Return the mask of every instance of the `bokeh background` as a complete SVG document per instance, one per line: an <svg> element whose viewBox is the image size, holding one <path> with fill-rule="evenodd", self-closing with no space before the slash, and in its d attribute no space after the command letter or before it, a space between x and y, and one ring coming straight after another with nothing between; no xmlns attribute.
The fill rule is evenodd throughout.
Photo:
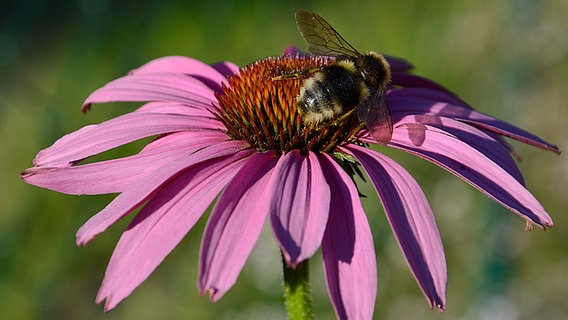
<svg viewBox="0 0 568 320"><path fill-rule="evenodd" d="M211 63L226 59L243 66L262 57L280 54L287 44L304 45L292 17L297 8L311 9L328 19L355 47L407 58L416 65L416 73L432 78L450 88L476 108L520 126L568 150L568 31L568 2L563 0L393 1L141 1L122 3L105 0L56 1L42 0L2 1L0 5L0 296L0 319L284 319L279 253L270 232L263 234L234 288L215 304L198 295L196 284L198 250L204 218L146 282L109 314L93 302L115 243L131 218L126 218L84 248L75 247L75 232L89 217L103 208L114 196L80 197L64 195L23 184L18 173L29 166L35 154L63 135L88 124L97 123L133 109L133 104L98 105L86 116L79 111L82 102L93 90L154 58L170 55L187 55ZM552 215L556 226L550 230L525 232L524 222L452 175L424 161L402 153L385 151L408 169L422 185L436 214L447 256L449 277L447 311L443 314L430 310L406 265L371 186L363 184L364 204L374 233L379 269L379 284L375 318L388 319L561 319L568 318L568 215L568 165L565 157L513 142L524 161L519 163L530 189ZM316 318L333 318L318 253L311 264Z"/></svg>

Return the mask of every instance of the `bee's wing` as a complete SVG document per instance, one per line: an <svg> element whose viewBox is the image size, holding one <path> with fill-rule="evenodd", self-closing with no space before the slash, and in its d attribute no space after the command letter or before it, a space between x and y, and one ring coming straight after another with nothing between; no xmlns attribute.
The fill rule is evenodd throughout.
<svg viewBox="0 0 568 320"><path fill-rule="evenodd" d="M393 131L393 126L386 100L386 92L384 88L378 88L368 97L362 101L358 107L358 116L360 120L364 122L371 136L381 145L387 145L391 139Z"/></svg>
<svg viewBox="0 0 568 320"><path fill-rule="evenodd" d="M358 51L349 44L331 25L320 16L315 13L305 10L298 10L295 14L296 23L301 34L304 39L308 44L308 50L312 53L317 55L332 56L340 56L342 55L356 57L361 55Z"/></svg>

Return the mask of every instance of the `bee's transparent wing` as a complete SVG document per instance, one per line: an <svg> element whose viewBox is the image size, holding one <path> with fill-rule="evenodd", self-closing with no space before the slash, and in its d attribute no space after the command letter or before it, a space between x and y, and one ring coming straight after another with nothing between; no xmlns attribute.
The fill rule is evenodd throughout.
<svg viewBox="0 0 568 320"><path fill-rule="evenodd" d="M308 50L312 53L317 55L332 56L349 56L356 57L361 55L358 51L349 44L331 25L320 16L315 13L305 10L298 10L295 14L296 23L301 34L304 39L308 44Z"/></svg>
<svg viewBox="0 0 568 320"><path fill-rule="evenodd" d="M364 122L371 136L381 145L387 145L391 139L393 131L393 126L386 100L386 92L384 88L379 88L359 104L358 109L358 116L360 120Z"/></svg>

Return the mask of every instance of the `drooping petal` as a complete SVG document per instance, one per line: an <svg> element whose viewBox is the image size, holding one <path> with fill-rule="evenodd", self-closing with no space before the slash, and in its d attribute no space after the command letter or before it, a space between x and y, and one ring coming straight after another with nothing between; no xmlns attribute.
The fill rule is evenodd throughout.
<svg viewBox="0 0 568 320"><path fill-rule="evenodd" d="M377 276L376 259L372 236L367 220L359 199L358 191L351 179L338 164L325 154L321 154L319 158L326 178L331 190L331 203L329 217L322 244L322 252L324 263L327 287L336 314L339 319L372 319L377 289Z"/></svg>
<svg viewBox="0 0 568 320"><path fill-rule="evenodd" d="M420 145L419 141L424 138L421 134L424 128L422 125L430 125L446 132L480 152L506 171L524 186L524 179L520 171L511 155L501 142L477 128L465 123L444 117L425 115L417 115L415 116L406 116L398 121L397 126L408 126L412 130L414 135L408 137L413 139L415 145Z"/></svg>
<svg viewBox="0 0 568 320"><path fill-rule="evenodd" d="M423 192L412 176L399 164L387 157L372 150L354 145L350 145L345 148L360 162L370 178L380 198L389 222L394 233L415 278L427 299L431 307L437 306L440 310L444 309L445 303L447 279L447 272L444 251L440 236L433 213Z"/></svg>
<svg viewBox="0 0 568 320"><path fill-rule="evenodd" d="M205 161L197 164L170 182L151 200L144 207L136 216L125 231L119 241L107 268L102 285L97 296L97 304L106 299L105 310L111 310L149 276L191 229L219 192L235 174L244 163L243 155L250 154L254 151L246 150L234 155Z"/></svg>
<svg viewBox="0 0 568 320"><path fill-rule="evenodd" d="M443 86L431 80L414 74L399 72L393 72L391 79L391 84L395 86L409 87L414 88L421 88L430 89L446 93L457 97L455 94ZM387 98L388 101L388 95Z"/></svg>
<svg viewBox="0 0 568 320"><path fill-rule="evenodd" d="M157 193L163 186L182 172L186 170L193 165L211 159L235 154L247 146L242 141L229 141L222 142L194 153L189 154L156 170L128 188L118 196L105 208L87 221L77 232L77 245L84 245L117 221L138 207Z"/></svg>
<svg viewBox="0 0 568 320"><path fill-rule="evenodd" d="M388 62L390 66L392 72L403 72L408 71L414 68L414 67L410 62L405 59L386 55L384 57Z"/></svg>
<svg viewBox="0 0 568 320"><path fill-rule="evenodd" d="M482 113L463 105L444 102L434 99L430 99L423 97L419 97L406 94L405 89L389 91L389 106L393 120L409 115L426 114L447 117L466 122L470 124L485 130L497 133L540 148L558 153L560 153L558 147L524 130L514 126L506 122Z"/></svg>
<svg viewBox="0 0 568 320"><path fill-rule="evenodd" d="M222 61L224 62L219 62L211 65L213 68L224 76L227 77L238 74L240 70L239 66L233 63L226 61Z"/></svg>
<svg viewBox="0 0 568 320"><path fill-rule="evenodd" d="M538 201L528 190L504 169L482 153L447 132L429 125L420 124L416 126L402 126L395 128L391 142L389 146L400 149L425 159L449 171L467 182L508 209L541 227L552 226L552 220ZM422 143L417 146L413 140L416 135L421 136Z"/></svg>
<svg viewBox="0 0 568 320"><path fill-rule="evenodd" d="M251 157L230 182L219 198L208 221L201 245L199 278L198 285L201 293L209 292L211 301L218 301L230 288L235 282L260 233L269 209L271 195L267 192L271 175L277 162L277 155L273 150L263 153L257 153Z"/></svg>
<svg viewBox="0 0 568 320"><path fill-rule="evenodd" d="M121 192L134 183L145 176L169 163L205 147L229 139L224 133L213 131L186 131L168 135L152 142L138 154L122 158L71 167L36 167L28 169L23 173L22 177L27 183L59 192L78 195L87 194L104 194Z"/></svg>
<svg viewBox="0 0 568 320"><path fill-rule="evenodd" d="M314 254L316 250L320 247L328 217L330 202L330 191L320 167L318 157L310 151L308 156L302 156L299 150L294 150L280 158L272 176L270 189L273 196L270 204L271 222L274 233L288 264L293 267Z"/></svg>
<svg viewBox="0 0 568 320"><path fill-rule="evenodd" d="M220 73L213 67L205 63L195 59L183 56L168 56L153 60L140 67L137 69L131 71L130 74L155 73L180 73L189 75L199 80L215 91L221 91L221 84L226 82L226 77Z"/></svg>
<svg viewBox="0 0 568 320"><path fill-rule="evenodd" d="M117 117L97 125L86 126L57 140L53 145L39 152L34 161L35 166L57 167L66 166L91 156L140 139L161 134L189 130L214 130L220 128L220 122L207 119L174 114L165 114L145 112L134 112Z"/></svg>
<svg viewBox="0 0 568 320"><path fill-rule="evenodd" d="M156 101L177 102L189 104L203 105L207 105L216 100L214 95L214 91L205 84L197 79L187 75L176 73L139 73L125 76L112 81L92 93L84 102L82 109L85 112L89 110L92 103L118 102L125 101Z"/></svg>

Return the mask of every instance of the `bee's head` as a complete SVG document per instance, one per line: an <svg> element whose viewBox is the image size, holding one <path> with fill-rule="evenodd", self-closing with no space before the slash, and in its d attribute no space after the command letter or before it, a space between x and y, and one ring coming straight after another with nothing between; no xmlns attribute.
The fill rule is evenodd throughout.
<svg viewBox="0 0 568 320"><path fill-rule="evenodd" d="M359 71L366 85L370 87L377 88L381 86L385 86L390 80L391 75L390 68L389 64L383 56L377 53L373 52L369 52L369 53L361 56L355 59L356 66Z"/></svg>

